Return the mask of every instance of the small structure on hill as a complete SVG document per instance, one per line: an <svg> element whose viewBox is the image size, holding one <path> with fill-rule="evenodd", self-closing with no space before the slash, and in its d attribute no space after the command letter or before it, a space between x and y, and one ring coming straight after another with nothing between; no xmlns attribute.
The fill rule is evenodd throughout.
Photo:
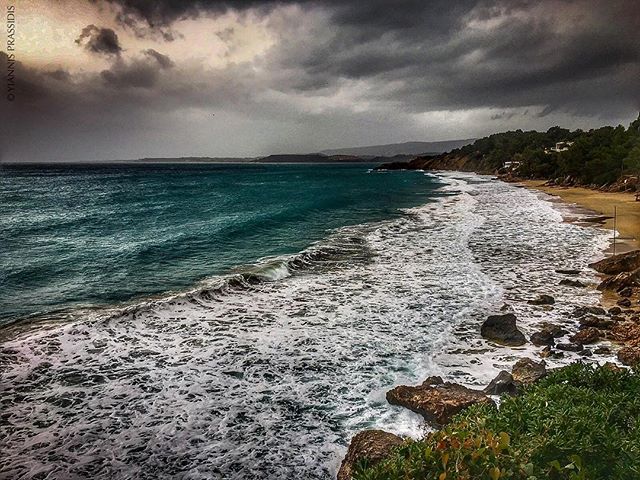
<svg viewBox="0 0 640 480"><path fill-rule="evenodd" d="M575 143L571 141L562 141L556 143L555 146L548 149L545 149L545 153L549 154L550 152L554 152L558 153L561 152L568 151L570 147Z"/></svg>

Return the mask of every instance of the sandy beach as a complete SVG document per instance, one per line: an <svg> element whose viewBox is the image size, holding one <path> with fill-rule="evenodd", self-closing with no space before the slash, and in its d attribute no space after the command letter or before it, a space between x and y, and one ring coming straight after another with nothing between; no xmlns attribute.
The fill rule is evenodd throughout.
<svg viewBox="0 0 640 480"><path fill-rule="evenodd" d="M635 195L631 193L620 193L602 192L580 187L553 187L545 186L543 180L524 180L519 183L529 188L539 190L551 195L557 196L566 202L573 203L608 217L612 217L616 206L617 216L616 228L620 235L619 239L631 248L640 248L640 202L635 202ZM608 229L613 229L613 217L605 221L602 226Z"/></svg>

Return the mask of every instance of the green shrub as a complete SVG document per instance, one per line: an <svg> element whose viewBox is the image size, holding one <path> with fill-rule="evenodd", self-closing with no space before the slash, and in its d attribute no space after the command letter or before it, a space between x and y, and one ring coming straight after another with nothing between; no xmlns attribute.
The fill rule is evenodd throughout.
<svg viewBox="0 0 640 480"><path fill-rule="evenodd" d="M640 376L637 372L619 371L577 363L554 372L516 397L504 397L499 409L489 406L475 406L459 415L444 429L398 449L391 458L373 467L361 464L355 474L355 480L472 479L612 479L640 479Z"/></svg>

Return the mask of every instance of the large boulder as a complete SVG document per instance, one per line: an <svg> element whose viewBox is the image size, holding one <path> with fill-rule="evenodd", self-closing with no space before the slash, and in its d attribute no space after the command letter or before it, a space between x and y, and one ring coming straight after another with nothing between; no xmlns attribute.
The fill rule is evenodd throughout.
<svg viewBox="0 0 640 480"><path fill-rule="evenodd" d="M512 313L490 315L483 323L481 327L481 336L498 343L510 346L520 346L526 344L526 339L523 333L516 327L517 317Z"/></svg>
<svg viewBox="0 0 640 480"><path fill-rule="evenodd" d="M594 343L599 340L601 335L599 330L594 327L586 327L571 337L570 336L570 340L576 344L581 345L589 344Z"/></svg>
<svg viewBox="0 0 640 480"><path fill-rule="evenodd" d="M445 382L435 384L428 378L421 386L410 386L400 385L387 392L386 399L391 404L405 407L423 416L427 422L439 426L446 424L454 415L474 404L481 403L489 403L493 405L493 401L482 392L453 383Z"/></svg>
<svg viewBox="0 0 640 480"><path fill-rule="evenodd" d="M636 366L640 364L640 346L627 346L620 349L617 354L618 359L622 364L630 366Z"/></svg>
<svg viewBox="0 0 640 480"><path fill-rule="evenodd" d="M540 362L536 362L528 358L522 358L512 367L512 376L514 381L523 385L527 385L535 382L546 375L546 365L544 361Z"/></svg>
<svg viewBox="0 0 640 480"><path fill-rule="evenodd" d="M380 430L368 430L357 433L352 439L345 457L338 472L337 477L338 480L351 480L353 475L355 466L361 461L366 460L369 465L375 465L389 456L394 448L396 448L403 444L403 439L393 434Z"/></svg>
<svg viewBox="0 0 640 480"><path fill-rule="evenodd" d="M607 278L598 285L597 289L603 291L622 291L627 288L640 287L640 268L639 268L630 272L623 272L611 277Z"/></svg>
<svg viewBox="0 0 640 480"><path fill-rule="evenodd" d="M555 298L549 295L543 294L541 295L540 295L536 298L528 301L529 304L534 305L551 305L555 303Z"/></svg>
<svg viewBox="0 0 640 480"><path fill-rule="evenodd" d="M640 268L640 249L617 255L612 256L597 262L588 265L600 273L611 275L616 275L625 272L630 272Z"/></svg>

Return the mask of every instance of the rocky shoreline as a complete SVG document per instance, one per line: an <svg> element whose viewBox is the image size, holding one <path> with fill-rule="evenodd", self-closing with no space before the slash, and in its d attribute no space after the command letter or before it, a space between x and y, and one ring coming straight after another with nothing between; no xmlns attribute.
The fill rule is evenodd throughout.
<svg viewBox="0 0 640 480"><path fill-rule="evenodd" d="M502 311L488 316L480 327L480 335L488 341L506 348L516 347L529 343L542 348L538 353L539 359L523 358L515 363L510 372L503 370L481 391L445 381L439 377L430 377L418 386L398 385L386 393L388 404L401 406L421 415L427 426L437 429L447 424L454 415L473 405L480 403L495 404L498 395L517 395L523 387L538 380L548 374L544 358L559 358L572 351L584 359L612 356L610 347L597 344L605 339L613 345L619 363L631 367L640 365L640 249L609 257L588 266L603 276L597 289L603 293L599 306L576 306L571 315L576 322L573 331L569 326L543 322L538 330L527 338L518 328L518 319L509 305L503 305ZM338 480L350 480L355 467L362 460L371 466L385 459L406 440L396 435L379 430L364 430L354 436L337 475ZM584 284L574 278L581 271L558 269L554 272L567 276L559 284L576 288L586 288ZM555 303L555 297L544 294L528 300L528 304L546 308ZM605 364L613 369L623 368L611 363ZM559 342L559 338L568 336L568 341Z"/></svg>

